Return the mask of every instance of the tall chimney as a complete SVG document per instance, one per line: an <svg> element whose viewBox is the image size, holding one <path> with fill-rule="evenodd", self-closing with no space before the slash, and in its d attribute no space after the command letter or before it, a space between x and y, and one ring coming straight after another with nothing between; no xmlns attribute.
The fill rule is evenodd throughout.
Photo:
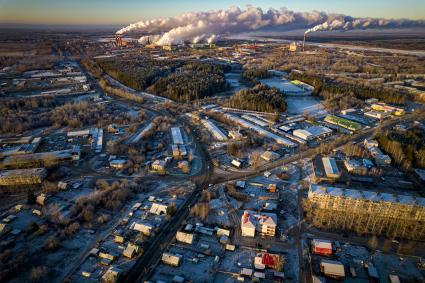
<svg viewBox="0 0 425 283"><path fill-rule="evenodd" d="M302 50L304 53L305 47L306 34L304 34L304 37L302 46Z"/></svg>

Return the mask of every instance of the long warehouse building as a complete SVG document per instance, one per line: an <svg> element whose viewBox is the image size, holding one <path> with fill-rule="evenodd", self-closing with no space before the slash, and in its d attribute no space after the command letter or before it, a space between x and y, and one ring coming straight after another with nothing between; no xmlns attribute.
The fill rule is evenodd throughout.
<svg viewBox="0 0 425 283"><path fill-rule="evenodd" d="M304 204L307 215L307 219L316 227L332 230L336 229L343 230L353 231L357 233L383 235L390 238L395 237L420 240L425 238L425 198L405 195L348 189L333 187L328 187L312 184L309 189L308 196Z"/></svg>
<svg viewBox="0 0 425 283"><path fill-rule="evenodd" d="M214 138L220 141L225 141L228 139L226 135L224 134L222 130L217 127L211 120L203 119L201 121L204 126L210 131Z"/></svg>
<svg viewBox="0 0 425 283"><path fill-rule="evenodd" d="M253 116L244 114L244 115L241 116L242 118L246 120L254 123L262 127L268 127L269 125L269 123L266 123L266 122L259 119Z"/></svg>
<svg viewBox="0 0 425 283"><path fill-rule="evenodd" d="M172 127L171 130L172 139L174 144L184 144L182 135L180 127Z"/></svg>
<svg viewBox="0 0 425 283"><path fill-rule="evenodd" d="M297 147L297 144L289 140L270 132L258 126L240 118L231 114L220 112L221 113L228 119L233 122L245 128L252 130L256 132L260 135L274 140L279 144L292 148Z"/></svg>
<svg viewBox="0 0 425 283"><path fill-rule="evenodd" d="M0 172L0 186L23 185L40 184L47 175L47 172L45 168L31 168L33 169L28 169L6 170Z"/></svg>

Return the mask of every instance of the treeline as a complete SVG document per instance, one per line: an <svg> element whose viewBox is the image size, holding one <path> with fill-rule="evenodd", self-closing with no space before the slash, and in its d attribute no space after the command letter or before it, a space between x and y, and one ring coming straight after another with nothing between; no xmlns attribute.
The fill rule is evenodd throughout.
<svg viewBox="0 0 425 283"><path fill-rule="evenodd" d="M34 128L48 126L51 124L48 109L54 107L61 105L61 104L56 98L38 97L34 97L30 98L21 98L3 99L0 105L0 133L21 133L27 130Z"/></svg>
<svg viewBox="0 0 425 283"><path fill-rule="evenodd" d="M98 63L101 68L105 72L112 77L127 86L139 91L144 90L155 82L160 77L166 76L180 66L181 62L174 62L159 60L154 60L143 57L133 60L99 60Z"/></svg>
<svg viewBox="0 0 425 283"><path fill-rule="evenodd" d="M244 69L242 73L242 80L249 82L253 84L257 84L260 82L257 80L270 77L270 75L267 69Z"/></svg>
<svg viewBox="0 0 425 283"><path fill-rule="evenodd" d="M271 88L263 84L259 84L251 88L241 90L231 97L227 104L228 107L254 111L274 113L277 112L283 112L287 110L287 106L282 93L276 88Z"/></svg>
<svg viewBox="0 0 425 283"><path fill-rule="evenodd" d="M312 75L303 73L304 74L292 72L290 76L292 80L299 80L307 83L311 85L315 88L313 93L320 96L324 92L339 94L351 95L357 98L363 99L376 98L382 101L387 103L404 104L405 102L406 96L397 92L388 90L381 88L374 88L360 85L356 84L352 84L344 83L337 81L321 76Z"/></svg>
<svg viewBox="0 0 425 283"><path fill-rule="evenodd" d="M62 104L57 99L51 98L41 98L4 100L0 107L0 133L6 133L15 134L36 128L53 126L57 127L66 126L73 128L82 127L88 125L96 125L103 127L113 123L116 124L128 124L134 122L139 122L144 120L144 116L140 115L134 118L126 112L99 104L92 105L87 102L68 103Z"/></svg>
<svg viewBox="0 0 425 283"><path fill-rule="evenodd" d="M127 91L123 89L112 86L108 83L106 79L102 78L99 81L99 86L107 93L121 97L125 99L133 101L139 103L143 103L144 101L143 97L140 96L134 93Z"/></svg>
<svg viewBox="0 0 425 283"><path fill-rule="evenodd" d="M408 170L413 167L420 168L425 168L425 134L420 129L416 129L409 130L405 132L386 132L379 135L377 139L381 148L390 155L395 163L403 168L403 169Z"/></svg>
<svg viewBox="0 0 425 283"><path fill-rule="evenodd" d="M99 79L103 74L104 73L101 67L94 61L90 59L84 59L79 63L81 63L83 67L91 73L94 77Z"/></svg>
<svg viewBox="0 0 425 283"><path fill-rule="evenodd" d="M214 94L228 90L230 87L224 76L225 67L220 65L196 62L191 62L176 70L176 72L166 77L159 78L152 86L148 88L149 92L175 100L173 101L186 102L191 101L214 95Z"/></svg>

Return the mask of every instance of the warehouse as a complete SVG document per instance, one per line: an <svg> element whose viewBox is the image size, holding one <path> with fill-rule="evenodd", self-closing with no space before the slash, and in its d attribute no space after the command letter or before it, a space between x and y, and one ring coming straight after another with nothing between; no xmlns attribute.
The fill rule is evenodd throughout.
<svg viewBox="0 0 425 283"><path fill-rule="evenodd" d="M376 119L382 119L387 118L391 115L390 114L386 112L374 111L368 111L370 112L365 112L364 115L368 117L370 117Z"/></svg>
<svg viewBox="0 0 425 283"><path fill-rule="evenodd" d="M308 141L329 136L332 134L332 130L326 127L320 126L314 126L309 128L303 129L298 129L293 131L293 135L302 139Z"/></svg>
<svg viewBox="0 0 425 283"><path fill-rule="evenodd" d="M345 271L344 266L341 262L333 260L322 259L320 265L321 272L322 272L325 276L337 279L341 279L345 277Z"/></svg>
<svg viewBox="0 0 425 283"><path fill-rule="evenodd" d="M393 194L332 187L328 187L312 184L309 190L306 202L307 219L315 226L320 228L346 230L363 233L410 239L423 239L425 236L425 198L406 195L399 195Z"/></svg>
<svg viewBox="0 0 425 283"><path fill-rule="evenodd" d="M222 130L217 127L211 120L203 119L201 121L204 126L208 129L216 140L221 141L225 141L228 139L226 135L224 134Z"/></svg>
<svg viewBox="0 0 425 283"><path fill-rule="evenodd" d="M313 166L313 171L312 169L313 177L315 182L328 181L332 181L338 179L341 175L341 173L338 167L334 158L317 156L312 160Z"/></svg>
<svg viewBox="0 0 425 283"><path fill-rule="evenodd" d="M329 178L333 178L335 179L340 177L340 175L341 175L335 160L334 158L324 157L323 156L322 160L326 175Z"/></svg>
<svg viewBox="0 0 425 283"><path fill-rule="evenodd" d="M180 127L173 127L171 128L171 132L173 143L174 144L179 144L183 145L184 144L182 135Z"/></svg>
<svg viewBox="0 0 425 283"><path fill-rule="evenodd" d="M377 111L388 112L396 116L401 116L405 114L405 110L404 109L391 106L384 103L375 103L371 105L371 107L372 109Z"/></svg>
<svg viewBox="0 0 425 283"><path fill-rule="evenodd" d="M269 123L266 123L266 122L259 119L250 115L242 115L241 117L246 120L254 123L262 127L268 127L269 125Z"/></svg>
<svg viewBox="0 0 425 283"><path fill-rule="evenodd" d="M280 158L280 155L278 153L268 150L269 151L265 151L261 156L262 159L269 162L270 161L274 161Z"/></svg>
<svg viewBox="0 0 425 283"><path fill-rule="evenodd" d="M47 172L45 168L34 168L30 169L24 169L10 170L0 171L0 186L17 185L40 184L47 175Z"/></svg>
<svg viewBox="0 0 425 283"><path fill-rule="evenodd" d="M178 254L164 253L163 252L162 259L161 257L163 263L176 267L180 265L180 263L182 256Z"/></svg>
<svg viewBox="0 0 425 283"><path fill-rule="evenodd" d="M194 234L187 233L178 231L176 234L176 240L183 243L190 244L190 246L193 242L194 238Z"/></svg>
<svg viewBox="0 0 425 283"><path fill-rule="evenodd" d="M360 124L356 122L343 118L328 114L325 118L325 122L347 129L351 131L357 131L361 129L362 128Z"/></svg>
<svg viewBox="0 0 425 283"><path fill-rule="evenodd" d="M277 143L291 148L297 147L297 144L287 139L265 130L259 126L256 125L231 114L223 113L222 113L226 118L237 124L242 126L243 127L252 130L256 132L261 136L275 140Z"/></svg>
<svg viewBox="0 0 425 283"><path fill-rule="evenodd" d="M62 161L67 161L72 160L72 150L64 150L60 151L56 151L39 153L20 155L13 156L9 156L3 159L2 163L0 164L0 168L13 168L30 167L34 167L43 166L45 162L50 164L54 163L58 163Z"/></svg>

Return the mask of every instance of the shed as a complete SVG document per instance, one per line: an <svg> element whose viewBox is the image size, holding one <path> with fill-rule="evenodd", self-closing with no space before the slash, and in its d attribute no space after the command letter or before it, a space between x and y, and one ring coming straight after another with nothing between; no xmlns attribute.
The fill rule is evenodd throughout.
<svg viewBox="0 0 425 283"><path fill-rule="evenodd" d="M139 253L140 249L138 246L133 244L129 243L126 248L123 252L123 256L124 256L131 259L137 254Z"/></svg>
<svg viewBox="0 0 425 283"><path fill-rule="evenodd" d="M340 261L322 259L320 264L320 268L324 275L325 275L332 278L344 278L345 276L345 271L344 266Z"/></svg>
<svg viewBox="0 0 425 283"><path fill-rule="evenodd" d="M114 283L118 282L119 278L122 273L121 269L120 269L116 267L110 267L105 273L102 277L102 282L105 283Z"/></svg>
<svg viewBox="0 0 425 283"><path fill-rule="evenodd" d="M46 204L45 203L47 199L47 195L43 193L41 194L38 196L37 195L36 202L36 203L42 206Z"/></svg>
<svg viewBox="0 0 425 283"><path fill-rule="evenodd" d="M242 268L241 272L239 273L244 276L250 276L248 277L252 276L253 272L253 270L251 269L246 268Z"/></svg>
<svg viewBox="0 0 425 283"><path fill-rule="evenodd" d="M133 230L135 230L144 234L148 236L150 235L153 228L152 224L139 222L134 222L134 224L132 226Z"/></svg>
<svg viewBox="0 0 425 283"><path fill-rule="evenodd" d="M168 206L165 204L157 203L153 203L150 209L150 213L157 215L162 215L167 213Z"/></svg>
<svg viewBox="0 0 425 283"><path fill-rule="evenodd" d="M162 258L161 258L164 263L169 265L174 266L176 267L180 265L181 258L182 256L177 254L165 253L163 253Z"/></svg>
<svg viewBox="0 0 425 283"><path fill-rule="evenodd" d="M176 240L180 242L181 242L188 244L193 244L194 234L188 233L186 233L178 231L176 234Z"/></svg>

